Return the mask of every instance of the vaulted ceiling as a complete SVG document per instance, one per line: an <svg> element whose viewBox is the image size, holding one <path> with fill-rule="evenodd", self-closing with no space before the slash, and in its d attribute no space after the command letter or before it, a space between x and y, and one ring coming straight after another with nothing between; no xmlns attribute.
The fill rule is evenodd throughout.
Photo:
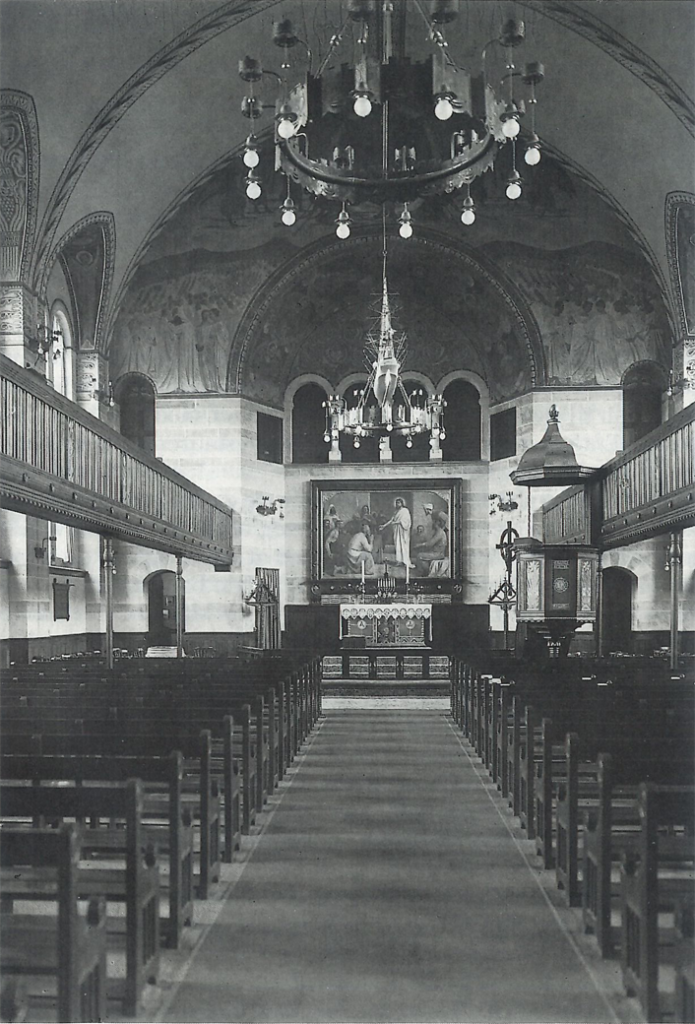
<svg viewBox="0 0 695 1024"><path fill-rule="evenodd" d="M291 17L319 60L342 16L338 0L63 0L1 0L1 85L30 94L36 104L40 143L40 181L32 274L39 283L60 240L85 219L99 212L112 214L116 238L110 291L103 314L105 337L112 335L130 288L156 272L156 260L180 258L201 225L189 215L213 198L219 219L221 196L228 195L228 208L219 221L207 224L201 247L210 253L263 249L266 269L281 274L281 264L334 243L331 219L309 210L289 236L280 234L276 204L249 214L242 211L239 151L249 127L239 110L243 89L235 68L245 54L257 55L269 67L279 66L279 52L271 43L273 20ZM694 192L694 86L695 5L689 0L517 0L515 13L528 23L524 59L541 59L547 67L538 107L538 131L549 159L531 205L496 202L493 178L484 188L488 204L470 235L437 203L423 211L424 238L459 249L470 277L474 249L477 254L473 277L494 265L510 281L527 260L524 251L576 250L565 258L570 276L581 245L599 242L610 250L606 265L641 257L673 326L676 301L670 276L663 206L669 192ZM471 67L514 5L496 0L471 0L447 33L452 53ZM411 0L406 46L416 59L429 51L424 29ZM559 217L556 200L564 202L571 190L572 209ZM369 214L357 234L376 237ZM536 341L518 339L529 353ZM582 228L587 214L593 230ZM543 320L537 310L528 322Z"/></svg>

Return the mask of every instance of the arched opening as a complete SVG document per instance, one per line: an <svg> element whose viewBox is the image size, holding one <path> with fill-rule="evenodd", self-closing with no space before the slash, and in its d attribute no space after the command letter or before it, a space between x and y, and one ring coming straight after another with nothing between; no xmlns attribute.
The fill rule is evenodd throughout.
<svg viewBox="0 0 695 1024"><path fill-rule="evenodd" d="M176 595L176 574L168 569L154 573L147 581L149 644L153 646L175 646L177 638ZM185 582L182 578L182 631L185 631Z"/></svg>
<svg viewBox="0 0 695 1024"><path fill-rule="evenodd" d="M293 398L292 413L292 462L302 464L327 462L329 447L323 438L326 427L326 412L324 405L327 396L323 388L318 383L308 382L298 389Z"/></svg>
<svg viewBox="0 0 695 1024"><path fill-rule="evenodd" d="M607 567L603 572L601 621L602 627L603 649L606 654L617 652L632 653L632 616L634 575L628 570L618 567Z"/></svg>
<svg viewBox="0 0 695 1024"><path fill-rule="evenodd" d="M116 392L116 399L120 408L120 429L122 434L149 454L155 456L155 394L153 386L149 379L141 374L133 373L126 376L119 381Z"/></svg>
<svg viewBox="0 0 695 1024"><path fill-rule="evenodd" d="M352 463L370 463L379 461L379 438L367 436L358 438L348 434L342 434L340 440L340 447L343 462ZM350 410L356 408L359 402L361 392L366 383L358 383L348 386L343 395L346 405L346 415L349 421ZM370 390L366 400L365 417L367 422L376 422L378 417L378 407L374 392Z"/></svg>
<svg viewBox="0 0 695 1024"><path fill-rule="evenodd" d="M480 395L476 387L468 381L458 378L449 383L442 394L446 403L443 419L446 437L440 442L444 461L476 461L481 459L481 418Z"/></svg>
<svg viewBox="0 0 695 1024"><path fill-rule="evenodd" d="M429 440L430 436L428 432L412 436L412 446L408 447L406 436L397 435L391 437L391 447L395 463L428 461L429 457ZM429 397L421 382L413 380L403 380L403 386L412 404L424 407ZM399 404L395 400L394 405Z"/></svg>
<svg viewBox="0 0 695 1024"><path fill-rule="evenodd" d="M627 370L623 378L623 448L628 448L661 424L662 396L666 384L661 367L654 363L646 362L634 365Z"/></svg>
<svg viewBox="0 0 695 1024"><path fill-rule="evenodd" d="M53 305L50 320L51 349L48 355L49 373L55 391L74 401L73 348L73 335L71 322L62 303L58 302ZM49 556L51 565L71 566L75 553L75 529L62 523L49 523Z"/></svg>

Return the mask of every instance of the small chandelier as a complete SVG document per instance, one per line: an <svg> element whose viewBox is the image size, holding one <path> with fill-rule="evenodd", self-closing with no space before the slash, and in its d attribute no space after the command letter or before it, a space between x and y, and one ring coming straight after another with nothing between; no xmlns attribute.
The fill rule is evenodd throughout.
<svg viewBox="0 0 695 1024"><path fill-rule="evenodd" d="M405 436L407 448L412 448L414 436L429 432L435 439L444 440L446 435L442 420L445 404L442 395L428 397L422 388L409 395L403 384L400 373L406 352L406 335L394 329L387 278L387 255L386 214L382 211L383 241L382 285L380 304L373 326L367 333L364 351L369 376L365 386L356 392L357 404L349 408L344 398L332 394L323 405L326 411L325 443L338 441L341 433L353 437L353 447L359 448L364 437L387 437L392 434Z"/></svg>
<svg viewBox="0 0 695 1024"><path fill-rule="evenodd" d="M394 49L394 0L348 0L346 17L331 37L327 53L314 73L309 45L298 37L289 18L275 23L272 41L283 51L280 73L264 69L259 61L248 56L239 62L239 75L248 88L240 109L252 124L242 156L247 173L245 194L254 201L263 193L255 122L267 107L253 91L268 74L275 79L275 166L287 176L287 199L281 208L283 224L295 224L294 203L288 190L292 181L313 195L342 203L335 233L343 239L350 235L349 205L371 202L398 204L401 237L408 238L414 231L409 206L416 198L453 192L466 185L467 193L461 209L461 223L471 226L476 218L470 183L493 166L502 145L512 149L511 171L504 192L511 201L522 196L523 180L517 166L517 146L520 142L521 121L529 107L530 132L525 135L524 161L531 168L541 160L541 144L535 126L536 86L544 80L544 66L534 61L517 70L513 50L525 40L525 23L511 18L483 50L480 72L470 73L450 56L445 29L458 16L459 0L430 0L428 13L420 0L404 6L418 12L433 50L426 61L416 62ZM488 52L497 43L507 55L500 80L493 89L487 75ZM300 82L291 81L290 53L298 46L305 51L308 69ZM338 49L351 38L354 64L334 62ZM521 82L527 89L526 99L518 95Z"/></svg>

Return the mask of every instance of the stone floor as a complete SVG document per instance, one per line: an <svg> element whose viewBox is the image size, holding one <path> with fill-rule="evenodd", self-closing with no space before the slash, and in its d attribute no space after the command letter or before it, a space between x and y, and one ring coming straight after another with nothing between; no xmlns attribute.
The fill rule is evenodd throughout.
<svg viewBox="0 0 695 1024"><path fill-rule="evenodd" d="M412 1022L604 1022L640 1020L633 1003L624 998L617 964L601 962L591 939L584 937L578 913L563 908L548 872L540 871L527 841L441 704L432 709L411 698L387 708L376 698L356 698L345 708L341 698L326 698L323 717L299 760L261 818L261 826L238 864L227 866L225 898L205 906L194 929L202 935L190 953L169 975L156 1013L147 1019L165 1022Z"/></svg>

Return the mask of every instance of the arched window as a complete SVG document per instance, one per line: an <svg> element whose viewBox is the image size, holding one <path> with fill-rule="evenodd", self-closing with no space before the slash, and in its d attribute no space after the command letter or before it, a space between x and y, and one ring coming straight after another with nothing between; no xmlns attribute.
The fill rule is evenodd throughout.
<svg viewBox="0 0 695 1024"><path fill-rule="evenodd" d="M123 435L151 455L155 455L155 393L152 383L142 374L132 373L119 380L116 391L116 400L120 407L120 430Z"/></svg>
<svg viewBox="0 0 695 1024"><path fill-rule="evenodd" d="M71 324L63 303L55 303L50 318L50 329L51 345L48 357L48 372L55 391L69 399L74 400L73 386L73 345ZM73 528L61 523L49 523L49 559L51 565L70 565L73 560L75 545L75 532Z"/></svg>
<svg viewBox="0 0 695 1024"><path fill-rule="evenodd" d="M623 447L628 448L661 424L662 396L666 386L665 373L656 363L644 362L631 366L625 373L623 379Z"/></svg>
<svg viewBox="0 0 695 1024"><path fill-rule="evenodd" d="M443 418L443 423L446 437L440 442L444 461L466 461L481 460L481 418L480 395L476 387L468 381L457 378L449 383L442 394L446 403Z"/></svg>
<svg viewBox="0 0 695 1024"><path fill-rule="evenodd" d="M357 439L351 435L343 434L340 439L340 447L343 462L354 463L366 463L379 462L379 442L377 437L364 437ZM367 384L357 382L347 388L343 395L346 405L346 414L349 418L349 411L358 405L361 391ZM366 402L365 415L368 422L373 416L375 423L378 417L378 407L374 393L371 389ZM358 443L356 447L355 443L356 439Z"/></svg>
<svg viewBox="0 0 695 1024"><path fill-rule="evenodd" d="M391 437L391 447L394 462L411 462L428 461L430 449L429 444L430 433L415 434L412 439L412 447L407 447L407 437L398 435ZM421 382L404 380L403 385L412 405L424 406L429 397ZM393 405L399 404L397 398Z"/></svg>
<svg viewBox="0 0 695 1024"><path fill-rule="evenodd" d="M326 427L326 412L323 405L328 395L318 383L309 382L298 389L293 398L292 415L292 463L325 463L328 459L329 444L323 440Z"/></svg>

